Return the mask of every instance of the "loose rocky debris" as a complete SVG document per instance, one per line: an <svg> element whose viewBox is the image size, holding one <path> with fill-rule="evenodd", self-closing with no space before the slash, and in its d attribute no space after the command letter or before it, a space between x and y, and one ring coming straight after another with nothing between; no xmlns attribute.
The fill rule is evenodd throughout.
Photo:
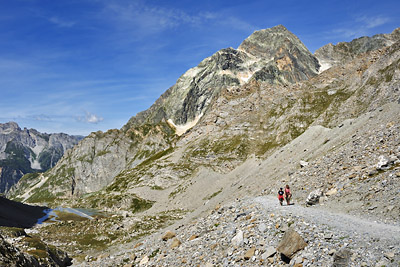
<svg viewBox="0 0 400 267"><path fill-rule="evenodd" d="M288 263L292 266L375 266L380 262L385 262L385 266L397 266L400 262L400 255L399 238L388 239L387 235L377 238L375 234L368 235L362 232L358 233L350 229L346 229L347 225L335 226L338 222L327 224L322 224L315 220L314 212L320 216L325 216L324 212L320 212L314 208L307 208L298 206L279 206L278 201L262 197L241 199L226 205L217 207L206 215L184 225L176 225L173 231L167 231L159 232L140 241L111 258L104 258L97 261L87 262L85 266L114 266L118 265L133 266L283 266ZM396 227L393 234L400 233L400 227ZM323 218L328 221L332 218ZM304 215L300 213L303 209ZM311 213L306 212L310 209Z"/></svg>
<svg viewBox="0 0 400 267"><path fill-rule="evenodd" d="M377 111L365 115L367 119L362 123L359 129L358 122L350 120L346 122L342 129L346 131L354 126L350 139L339 140L328 152L320 156L318 151L309 154L307 159L308 165L288 172L288 177L283 177L286 183L290 184L294 197L294 201L311 205L320 204L332 210L348 213L365 218L370 218L387 223L398 222L400 217L400 207L399 203L400 195L399 185L400 167L400 117L390 112L398 107L389 105L382 111ZM271 184L271 193L275 193L276 189L283 183L279 179L275 184ZM329 143L334 142L330 139ZM322 145L321 150L325 149Z"/></svg>
<svg viewBox="0 0 400 267"><path fill-rule="evenodd" d="M369 120L363 123L364 127L354 129L349 139L343 139L325 154L308 154L305 158L309 164L299 169L284 169L291 172L286 181L277 180L277 184L268 183L269 193L276 195L276 189L283 184L289 183L294 195L294 206L279 207L276 199L267 205L259 205L250 199L222 205L206 216L188 224L171 228L179 242L173 246L173 238L163 241L162 238L166 230L128 245L124 246L115 245L114 251L108 251L101 254L93 253L85 259L81 266L112 266L128 264L147 266L194 266L198 265L231 266L243 265L248 266L269 265L276 266L288 262L292 265L299 264L306 266L329 266L334 264L334 258L344 247L352 252L348 262L350 266L399 266L399 205L400 141L399 137L400 127L399 117L378 111L367 116L379 116L379 125ZM134 230L130 222L134 217L123 217L111 225L102 222L78 223L71 231L71 225L64 229L76 237L84 228L86 233L91 229L97 229L101 234L94 237L102 241L105 236L104 243L110 242L113 234L118 233L118 241L131 242L133 238L140 237L149 232ZM306 242L307 246L293 255L291 259L282 257L282 253L277 251L278 244L289 227L295 230ZM336 216L320 216L322 209L337 210L357 216L360 219L344 221ZM318 188L323 192L316 204L305 209L298 204L303 204L308 194ZM394 227L387 230L385 236L374 233L376 225L365 223L377 220ZM77 250L72 256L83 254L92 247L77 248L70 238L67 245ZM357 126L355 121L347 121L341 130ZM249 196L258 194L251 190L245 194ZM309 216L301 215L307 211L314 211ZM371 231L358 232L358 228L364 228ZM69 236L64 235L57 240L66 240ZM336 141L331 136L328 145ZM248 180L239 186L245 187ZM142 220L136 223L145 226ZM388 234L393 239L388 241ZM152 223L147 227L155 227ZM61 228L56 228L59 234ZM218 197L224 195L223 191Z"/></svg>

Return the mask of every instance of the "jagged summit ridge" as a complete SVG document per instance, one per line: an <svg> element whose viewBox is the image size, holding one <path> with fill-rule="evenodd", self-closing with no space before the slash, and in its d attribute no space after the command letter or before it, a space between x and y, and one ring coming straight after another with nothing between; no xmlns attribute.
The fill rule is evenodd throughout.
<svg viewBox="0 0 400 267"><path fill-rule="evenodd" d="M320 48L315 51L314 55L318 60L321 65L320 72L330 68L330 67L345 63L346 62L353 59L360 54L390 46L400 40L400 28L397 28L389 34L377 34L371 37L365 36L355 39L350 42L340 42L335 45L330 43Z"/></svg>

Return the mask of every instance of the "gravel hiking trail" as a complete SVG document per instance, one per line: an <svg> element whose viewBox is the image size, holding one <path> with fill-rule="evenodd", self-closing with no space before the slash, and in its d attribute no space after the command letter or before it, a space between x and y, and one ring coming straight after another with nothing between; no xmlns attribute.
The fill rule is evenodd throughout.
<svg viewBox="0 0 400 267"><path fill-rule="evenodd" d="M360 236L373 238L391 243L397 247L400 243L400 225L391 225L346 214L332 212L317 206L305 207L299 204L287 206L279 206L277 198L270 196L260 196L253 199L253 202L261 204L265 211L270 213L283 214L281 215L289 214L301 217L306 221L316 224L323 224L333 229L336 229L348 233L349 236Z"/></svg>

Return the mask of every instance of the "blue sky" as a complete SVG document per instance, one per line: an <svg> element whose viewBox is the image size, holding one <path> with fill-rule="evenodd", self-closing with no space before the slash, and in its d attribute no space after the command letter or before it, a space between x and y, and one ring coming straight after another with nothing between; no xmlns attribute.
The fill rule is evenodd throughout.
<svg viewBox="0 0 400 267"><path fill-rule="evenodd" d="M255 30L267 28L282 24L299 37L312 52L330 42L348 41L361 36L388 33L400 26L400 1L266 1L204 0L200 1L90 0L0 0L0 123L15 121L22 127L33 128L46 133L61 132L86 135L93 131L120 128L136 113L146 109L188 69L197 65L201 60L226 47L236 47Z"/></svg>

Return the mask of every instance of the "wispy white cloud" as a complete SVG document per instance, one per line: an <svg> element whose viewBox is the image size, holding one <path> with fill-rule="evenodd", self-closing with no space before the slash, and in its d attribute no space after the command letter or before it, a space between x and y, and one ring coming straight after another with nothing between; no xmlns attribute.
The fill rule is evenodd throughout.
<svg viewBox="0 0 400 267"><path fill-rule="evenodd" d="M96 124L104 120L104 118L90 112L86 111L85 114L85 116L81 116L77 117L77 121L83 122L87 123Z"/></svg>
<svg viewBox="0 0 400 267"><path fill-rule="evenodd" d="M211 13L202 13L194 15L190 15L182 10L171 8L166 8L147 5L141 2L128 3L120 2L107 2L104 11L107 17L112 19L126 27L134 29L143 33L156 33L168 29L174 28L182 24L200 25L203 21L212 19L216 16Z"/></svg>
<svg viewBox="0 0 400 267"><path fill-rule="evenodd" d="M1 58L0 59L0 69L1 73L7 72L11 73L12 72L20 71L24 71L36 68L33 63L23 59L12 59L3 57Z"/></svg>
<svg viewBox="0 0 400 267"><path fill-rule="evenodd" d="M372 29L379 26L383 25L390 21L391 20L387 17L380 16L372 17L365 16L361 16L357 18L357 21L361 23L361 26L367 29Z"/></svg>
<svg viewBox="0 0 400 267"><path fill-rule="evenodd" d="M240 30L254 28L253 26L237 17L219 12L205 11L192 14L180 9L163 7L150 5L141 1L130 2L118 1L107 1L105 4L103 17L111 19L120 24L120 26L131 29L142 34L154 34L169 29L176 28L182 25L195 27L210 26L210 24L217 25L228 25L232 28Z"/></svg>
<svg viewBox="0 0 400 267"><path fill-rule="evenodd" d="M355 38L363 36L370 35L372 29L383 25L390 22L390 18L379 15L375 16L369 16L363 15L357 17L352 21L350 25L346 23L345 27L341 27L333 30L330 34L332 34L340 37L349 38ZM331 38L331 36L328 37Z"/></svg>
<svg viewBox="0 0 400 267"><path fill-rule="evenodd" d="M231 16L229 17L224 18L220 17L216 18L217 22L221 24L223 24L230 27L234 29L246 31L253 31L257 29L255 26L245 21L233 16Z"/></svg>
<svg viewBox="0 0 400 267"><path fill-rule="evenodd" d="M32 115L28 116L28 118L36 121L53 121L53 117L52 119L50 116L43 114L35 114L37 115Z"/></svg>
<svg viewBox="0 0 400 267"><path fill-rule="evenodd" d="M28 7L24 10L23 8L20 12L25 12L25 16L31 16L36 19L38 18L46 21L57 26L58 27L65 28L69 28L75 26L77 23L77 21L65 18L67 17L68 12L59 12L50 8L43 6L38 6L35 5ZM77 16L76 14L77 13L73 14L74 18L78 17Z"/></svg>
<svg viewBox="0 0 400 267"><path fill-rule="evenodd" d="M53 17L48 18L48 21L60 27L67 28L73 27L76 23L75 21L70 21L63 19L60 18L56 16L51 16Z"/></svg>

